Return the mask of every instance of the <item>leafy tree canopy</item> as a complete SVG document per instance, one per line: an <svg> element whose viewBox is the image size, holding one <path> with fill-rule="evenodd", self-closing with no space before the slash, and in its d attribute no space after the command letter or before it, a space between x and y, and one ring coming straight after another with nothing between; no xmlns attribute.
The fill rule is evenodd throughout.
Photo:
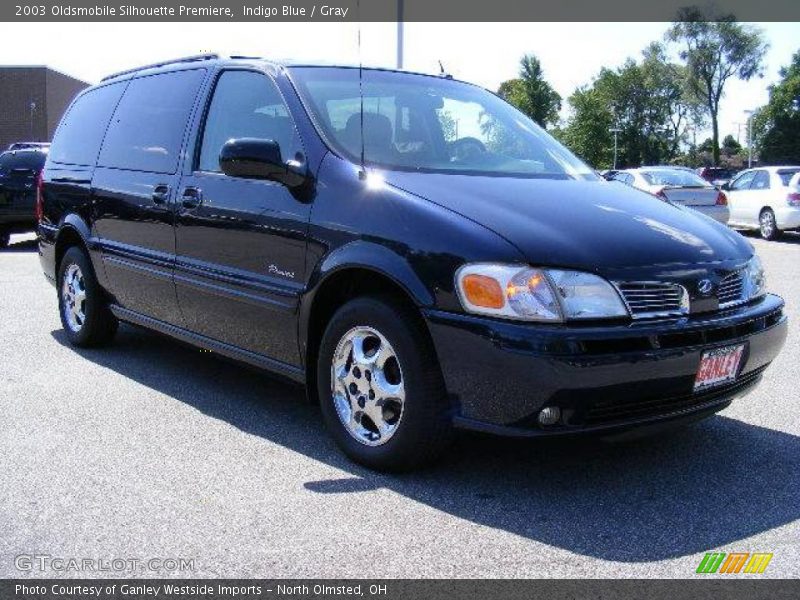
<svg viewBox="0 0 800 600"><path fill-rule="evenodd" d="M800 50L793 55L791 64L780 70L781 81L769 88L769 102L753 116L754 141L762 164L800 164Z"/></svg>
<svg viewBox="0 0 800 600"><path fill-rule="evenodd" d="M559 113L561 106L561 97L544 78L543 71L539 60L534 55L524 55L520 62L519 78L504 81L497 92L500 96L523 112L543 127L557 124L559 120Z"/></svg>
<svg viewBox="0 0 800 600"><path fill-rule="evenodd" d="M746 81L763 75L763 59L768 47L761 31L753 27L737 23L732 15L712 17L693 7L680 10L678 19L667 32L667 39L681 47L680 54L687 68L689 88L697 99L702 101L712 126L713 159L715 164L719 164L719 129L718 120L720 104L727 82L734 77Z"/></svg>

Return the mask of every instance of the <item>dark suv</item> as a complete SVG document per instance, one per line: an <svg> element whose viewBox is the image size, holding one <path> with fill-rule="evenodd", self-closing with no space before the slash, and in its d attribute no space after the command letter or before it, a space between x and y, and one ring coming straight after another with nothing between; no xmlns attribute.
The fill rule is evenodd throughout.
<svg viewBox="0 0 800 600"><path fill-rule="evenodd" d="M152 329L306 384L335 440L352 459L379 469L411 469L442 452L455 426L524 437L609 432L711 415L754 386L782 346L788 329L781 298L767 293L761 264L745 238L695 212L603 180L520 112L482 88L447 78L384 70L277 64L259 59L200 56L115 75L82 93L71 105L56 133L43 178L39 246L45 275L56 284L61 319L68 339L76 345L103 344L112 338L120 320Z"/></svg>
<svg viewBox="0 0 800 600"><path fill-rule="evenodd" d="M0 248L8 245L11 233L18 233L35 231L37 220L35 211L36 199L36 187L39 176L47 156L46 150L38 149L21 149L5 151L0 155Z"/></svg>

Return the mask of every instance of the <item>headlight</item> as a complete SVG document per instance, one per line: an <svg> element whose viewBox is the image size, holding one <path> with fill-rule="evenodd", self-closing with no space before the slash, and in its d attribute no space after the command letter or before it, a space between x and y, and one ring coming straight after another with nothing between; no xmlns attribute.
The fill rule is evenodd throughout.
<svg viewBox="0 0 800 600"><path fill-rule="evenodd" d="M748 300L757 298L766 294L766 276L761 261L758 256L754 255L749 261L745 270L744 284L745 290L744 297Z"/></svg>
<svg viewBox="0 0 800 600"><path fill-rule="evenodd" d="M476 263L462 266L456 274L456 284L461 303L468 312L529 321L563 321L567 319L588 319L626 317L628 312L616 290L604 279L588 273L562 270L540 269L515 265Z"/></svg>

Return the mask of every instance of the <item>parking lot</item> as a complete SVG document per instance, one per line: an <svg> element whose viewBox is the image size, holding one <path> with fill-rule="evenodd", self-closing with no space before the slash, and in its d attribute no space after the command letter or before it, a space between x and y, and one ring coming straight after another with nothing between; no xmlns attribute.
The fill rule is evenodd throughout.
<svg viewBox="0 0 800 600"><path fill-rule="evenodd" d="M444 463L423 472L400 476L377 475L346 461L324 432L318 409L306 403L301 389L142 330L123 325L114 345L102 350L78 350L67 345L58 320L55 292L40 272L33 235L12 237L12 247L0 253L0 400L0 576L92 576L96 573L17 570L15 557L36 554L79 559L182 558L194 561L192 572L130 570L111 574L124 576L267 577L691 577L706 550L775 553L764 576L800 577L800 402L800 234L769 243L750 237L765 263L771 290L786 298L791 322L788 344L757 390L713 418L670 435L624 443L521 441L462 435Z"/></svg>

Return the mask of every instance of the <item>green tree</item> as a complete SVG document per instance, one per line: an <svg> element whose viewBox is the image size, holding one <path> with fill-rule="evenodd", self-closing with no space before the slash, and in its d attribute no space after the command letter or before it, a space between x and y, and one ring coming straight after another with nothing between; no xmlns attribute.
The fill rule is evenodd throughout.
<svg viewBox="0 0 800 600"><path fill-rule="evenodd" d="M595 168L600 169L611 168L613 159L613 137L609 130L613 122L613 117L607 102L594 87L585 86L576 90L569 98L569 102L572 113L566 127L558 132L559 139L574 152Z"/></svg>
<svg viewBox="0 0 800 600"><path fill-rule="evenodd" d="M663 164L671 161L680 154L680 146L687 136L687 128L701 120L701 111L685 85L685 68L670 62L662 45L655 43L646 48L639 63L630 58L617 69L603 68L589 88L582 89L584 93L590 89L594 92L592 99L602 110L609 127L619 128L617 166L637 166L643 164ZM569 100L572 112L562 138L570 147L581 138L579 132L592 128L592 124L584 124L579 121L587 117L598 118L587 110L584 94L575 93ZM585 102L581 107L576 107L575 100ZM582 148L584 155L589 150Z"/></svg>
<svg viewBox="0 0 800 600"><path fill-rule="evenodd" d="M449 111L441 109L436 112L441 126L443 135L446 142L451 142L457 140L457 125L455 120Z"/></svg>
<svg viewBox="0 0 800 600"><path fill-rule="evenodd" d="M769 88L769 102L753 116L754 138L761 162L765 164L800 164L800 50L793 55L791 65L780 70L781 81Z"/></svg>
<svg viewBox="0 0 800 600"><path fill-rule="evenodd" d="M699 152L703 152L713 154L714 150L714 142L712 138L706 138L702 143L698 145L697 149Z"/></svg>
<svg viewBox="0 0 800 600"><path fill-rule="evenodd" d="M722 152L725 156L730 157L740 153L742 149L741 145L733 136L729 134L723 139L722 144Z"/></svg>
<svg viewBox="0 0 800 600"><path fill-rule="evenodd" d="M561 104L561 97L545 79L539 59L532 55L524 55L520 62L519 77L502 83L497 91L499 95L545 128L550 124L554 125L558 123Z"/></svg>
<svg viewBox="0 0 800 600"><path fill-rule="evenodd" d="M718 119L720 103L723 97L726 83L733 77L745 80L764 75L762 63L767 47L760 30L736 22L734 16L717 17L711 20L695 7L681 9L678 18L667 33L667 39L681 46L680 56L686 63L689 75L688 82L694 95L703 101L712 126L713 162L719 165L719 130Z"/></svg>
<svg viewBox="0 0 800 600"><path fill-rule="evenodd" d="M688 141L688 133L690 129L696 129L704 125L703 105L692 92L688 84L688 68L669 61L665 47L657 42L653 42L642 52L643 58L640 65L643 74L644 84L650 95L650 115L659 121L658 126L665 133L663 137L667 147L667 161L672 160L680 154L681 143Z"/></svg>

